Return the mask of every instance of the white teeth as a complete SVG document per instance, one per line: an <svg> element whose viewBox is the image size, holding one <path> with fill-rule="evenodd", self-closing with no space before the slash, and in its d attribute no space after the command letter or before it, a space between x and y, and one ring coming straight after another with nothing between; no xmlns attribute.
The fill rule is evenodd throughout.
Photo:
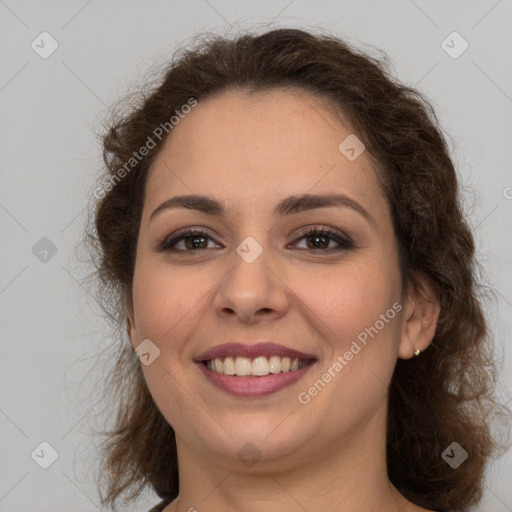
<svg viewBox="0 0 512 512"><path fill-rule="evenodd" d="M266 358L267 357L256 357L253 361L251 371L252 375L260 376L264 376L269 374L269 363Z"/></svg>
<svg viewBox="0 0 512 512"><path fill-rule="evenodd" d="M276 374L281 372L281 358L278 356L271 356L268 363L268 369L270 373Z"/></svg>
<svg viewBox="0 0 512 512"><path fill-rule="evenodd" d="M269 358L263 356L255 357L251 363L251 358L227 356L224 360L217 358L206 362L207 368L217 373L222 373L226 375L247 376L251 375L256 376L265 376L272 374L284 373L297 370L303 367L307 362L296 358L282 357L274 355Z"/></svg>
<svg viewBox="0 0 512 512"><path fill-rule="evenodd" d="M252 367L251 362L249 358L241 357L237 357L235 360L235 369L236 375L241 376L246 376L251 374L251 371Z"/></svg>
<svg viewBox="0 0 512 512"><path fill-rule="evenodd" d="M235 375L236 371L235 370L235 363L233 357L226 357L224 361L224 364L223 373L227 375Z"/></svg>

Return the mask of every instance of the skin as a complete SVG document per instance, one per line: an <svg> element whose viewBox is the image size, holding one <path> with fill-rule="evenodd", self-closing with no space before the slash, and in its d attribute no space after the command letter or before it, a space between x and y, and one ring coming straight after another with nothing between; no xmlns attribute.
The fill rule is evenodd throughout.
<svg viewBox="0 0 512 512"><path fill-rule="evenodd" d="M256 95L234 90L200 102L175 128L150 169L138 242L128 327L133 348L148 338L160 349L160 356L142 370L155 402L176 433L179 463L180 495L165 511L337 511L426 511L403 498L391 484L386 473L385 438L388 387L397 358L412 358L415 347L425 351L433 338L439 310L429 299L429 284L418 275L428 297L402 291L397 249L389 207L366 152L350 162L337 147L352 131L335 118L325 103L305 92L283 89ZM231 341L257 342L268 339L316 356L317 362L301 380L273 395L255 398L232 397L210 384L192 360L207 348ZM298 393L308 390L365 329L374 325L396 302L403 307L322 390L305 405L298 401ZM374 220L368 220L352 208L336 206L298 213L280 218L273 216L273 207L287 196L305 193L343 193L358 202ZM185 208L162 211L150 221L151 212L170 197L189 194L207 195L222 202L228 212L223 219ZM307 227L331 227L349 235L356 247L326 254L319 249L339 246L331 237L318 249L302 234ZM157 252L158 243L181 228L204 228L210 237L198 241L205 250L187 249L183 240L176 245L182 252ZM250 265L237 254L236 247L250 235L264 250ZM236 453L250 441L263 457L248 468Z"/></svg>

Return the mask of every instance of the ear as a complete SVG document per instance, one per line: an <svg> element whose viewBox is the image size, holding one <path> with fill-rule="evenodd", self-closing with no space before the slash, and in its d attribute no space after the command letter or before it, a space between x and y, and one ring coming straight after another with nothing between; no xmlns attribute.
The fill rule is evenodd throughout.
<svg viewBox="0 0 512 512"><path fill-rule="evenodd" d="M414 279L408 288L404 309L401 338L398 356L402 359L409 359L413 357L416 349L424 352L433 340L436 331L440 310L438 298L426 276L421 274L415 274Z"/></svg>

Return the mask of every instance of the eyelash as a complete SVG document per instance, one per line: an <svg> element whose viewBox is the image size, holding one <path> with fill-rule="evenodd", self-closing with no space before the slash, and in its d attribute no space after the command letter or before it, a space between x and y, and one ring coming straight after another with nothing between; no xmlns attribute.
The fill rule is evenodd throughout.
<svg viewBox="0 0 512 512"><path fill-rule="evenodd" d="M326 236L340 245L334 248L320 249L299 249L302 250L309 250L321 254L337 252L344 250L354 249L355 247L353 243L348 237L344 237L336 231L324 227L320 228L314 227L302 234L296 239L299 240L314 236ZM210 235L205 230L191 228L186 230L174 237L164 239L158 246L158 250L162 252L178 252L185 253L205 251L209 249L186 250L188 249L176 249L171 246L189 237L202 237L212 239Z"/></svg>

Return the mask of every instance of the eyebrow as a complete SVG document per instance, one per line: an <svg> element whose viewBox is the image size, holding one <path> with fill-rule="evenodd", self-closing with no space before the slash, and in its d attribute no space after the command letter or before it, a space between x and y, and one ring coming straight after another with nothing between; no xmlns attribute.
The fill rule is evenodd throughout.
<svg viewBox="0 0 512 512"><path fill-rule="evenodd" d="M353 199L343 194L304 194L290 196L282 200L274 207L273 212L274 216L281 217L315 209L329 207L347 207L353 209L364 217L370 224L375 225L375 221L368 211L359 203ZM150 221L157 215L166 210L178 208L184 208L199 211L212 216L225 217L227 212L222 203L210 197L201 195L183 195L173 197L160 204L150 215Z"/></svg>

